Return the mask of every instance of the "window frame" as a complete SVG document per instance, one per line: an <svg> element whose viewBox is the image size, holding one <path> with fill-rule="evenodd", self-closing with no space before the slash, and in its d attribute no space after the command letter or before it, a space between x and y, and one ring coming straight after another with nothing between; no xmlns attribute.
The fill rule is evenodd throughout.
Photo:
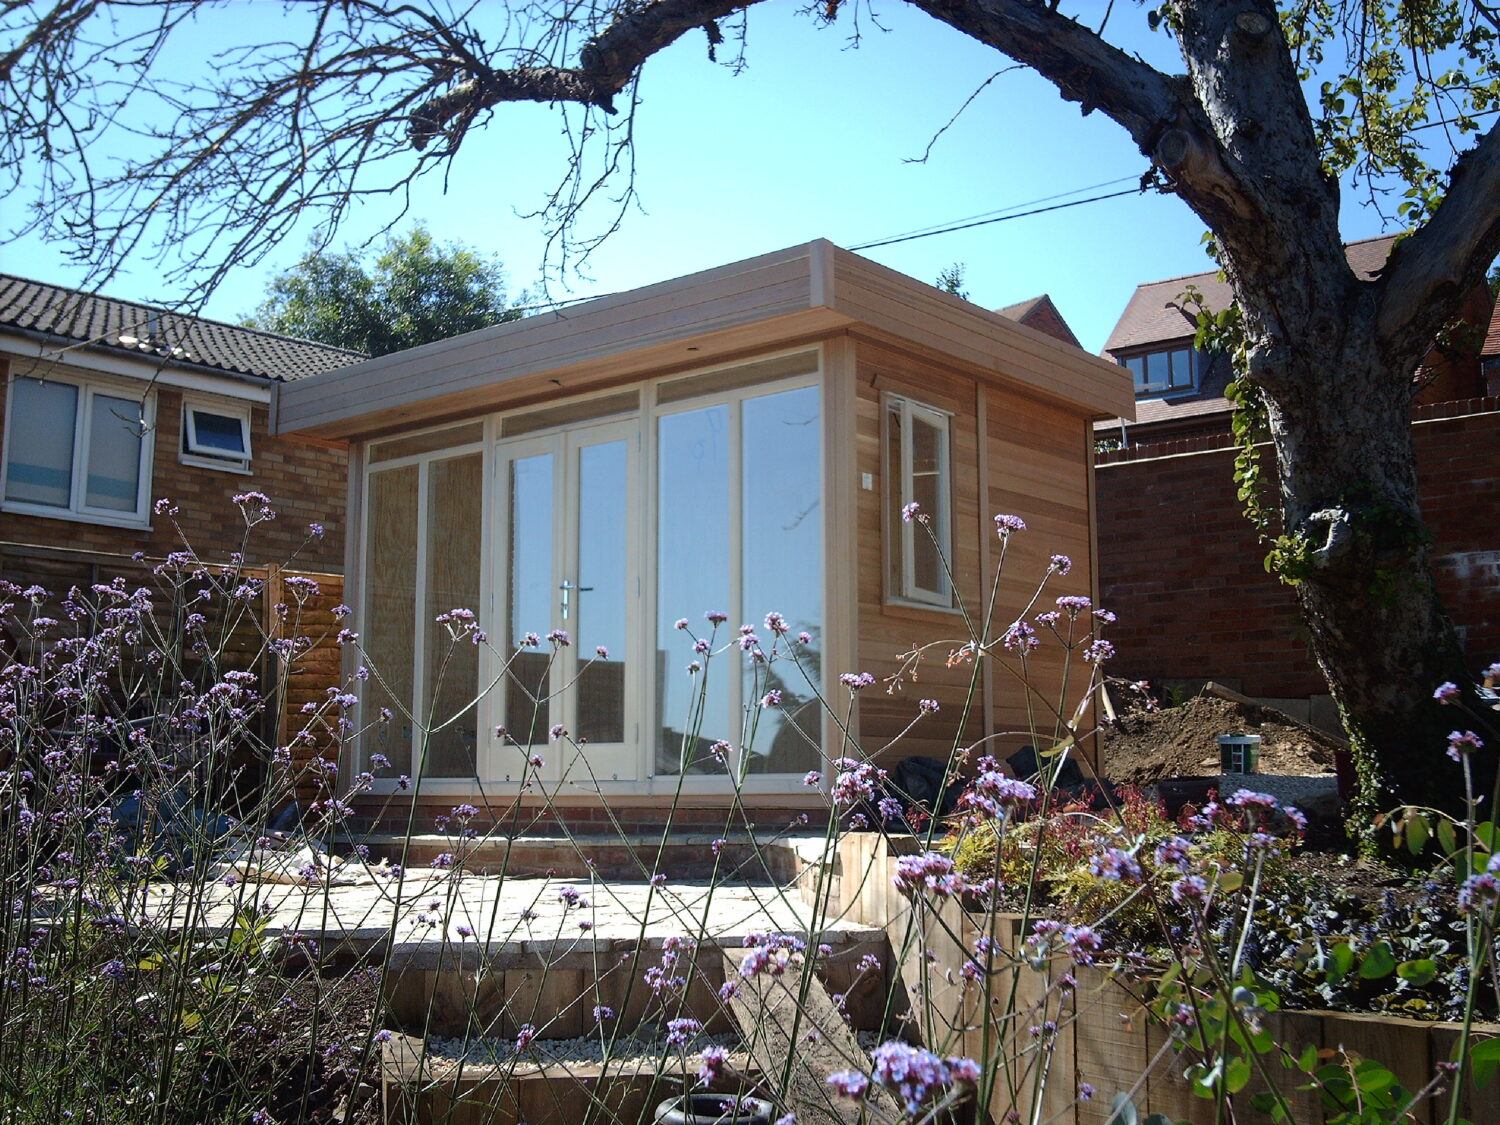
<svg viewBox="0 0 1500 1125"><path fill-rule="evenodd" d="M1210 354L1194 347L1191 341L1179 344L1155 347L1118 357L1117 363L1132 373L1134 394L1136 398L1166 397L1192 393L1199 389L1202 374L1210 361ZM1167 381L1163 383L1146 382L1151 360L1158 357L1164 358L1168 365ZM1176 364L1173 358L1178 355L1188 356L1186 381L1176 381ZM1139 373L1132 364L1140 364Z"/></svg>
<svg viewBox="0 0 1500 1125"><path fill-rule="evenodd" d="M250 476L253 454L253 418L250 404L229 404L185 396L182 400L182 419L179 449L179 460L181 464ZM231 456L198 441L196 411L239 422L243 436L244 454L240 457Z"/></svg>
<svg viewBox="0 0 1500 1125"><path fill-rule="evenodd" d="M13 372L6 384L4 452L0 457L0 510L11 513L110 526L145 528L150 527L151 472L154 459L155 395L149 392L143 399L133 398L131 389L109 382L68 375L49 375L43 378ZM72 386L79 392L74 414L69 502L65 507L9 498L11 434L17 422L14 387L23 378L42 385L50 383ZM133 510L93 507L86 504L93 404L97 395L140 402L142 431L139 437L136 504Z"/></svg>
<svg viewBox="0 0 1500 1125"><path fill-rule="evenodd" d="M933 427L941 434L938 477L939 498L935 512L929 512L929 526L944 560L953 558L952 517L951 513L953 484L952 439L952 413L896 393L882 395L882 454L887 527L886 542L886 599L888 603L949 611L954 609L954 589L948 569L939 566L941 588L929 589L918 584L916 569L917 535L927 535L917 521L905 521L900 514L915 499L915 474L912 445L913 418ZM899 450L900 464L891 464L892 415L900 414L902 441Z"/></svg>

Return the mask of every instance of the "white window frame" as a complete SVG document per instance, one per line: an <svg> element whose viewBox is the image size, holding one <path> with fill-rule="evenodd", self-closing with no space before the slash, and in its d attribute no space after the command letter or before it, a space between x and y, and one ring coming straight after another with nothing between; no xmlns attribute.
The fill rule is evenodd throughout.
<svg viewBox="0 0 1500 1125"><path fill-rule="evenodd" d="M179 461L187 465L247 475L251 474L252 446L252 417L250 404L224 403L195 399L184 396L182 403L182 432L179 450ZM198 442L196 412L216 415L222 418L238 420L242 428L244 452L242 457L232 456L207 444Z"/></svg>
<svg viewBox="0 0 1500 1125"><path fill-rule="evenodd" d="M149 393L142 401L129 389L114 384L71 377L49 375L44 379L16 373L8 380L6 390L5 441L0 453L0 511L76 522L138 528L149 527L152 464L154 447L155 397ZM74 420L70 498L67 507L7 499L12 429L18 422L13 404L12 386L22 378L41 383L49 382L73 386L79 391ZM93 399L98 394L140 402L142 428L137 476L137 494L135 510L90 507L85 503L90 439L88 420L92 417Z"/></svg>
<svg viewBox="0 0 1500 1125"><path fill-rule="evenodd" d="M915 476L911 435L913 418L938 429L942 444L939 460L937 511L924 513L930 518L928 524L944 559L952 562L952 414L899 395L886 394L882 403L882 452L887 493L886 509L891 526L887 530L887 601L948 610L953 608L953 587L946 570L940 572L940 588L929 589L919 585L916 576L917 536L929 534L919 522L902 520L900 512L915 499ZM890 464L890 418L899 413L901 421L899 464ZM894 572L888 562L899 560L899 570Z"/></svg>

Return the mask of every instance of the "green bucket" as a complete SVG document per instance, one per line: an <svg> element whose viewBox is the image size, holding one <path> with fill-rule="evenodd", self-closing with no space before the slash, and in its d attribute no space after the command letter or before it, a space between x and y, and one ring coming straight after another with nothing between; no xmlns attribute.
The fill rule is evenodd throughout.
<svg viewBox="0 0 1500 1125"><path fill-rule="evenodd" d="M1220 751L1221 772L1251 774L1257 772L1262 736L1234 734L1216 736Z"/></svg>

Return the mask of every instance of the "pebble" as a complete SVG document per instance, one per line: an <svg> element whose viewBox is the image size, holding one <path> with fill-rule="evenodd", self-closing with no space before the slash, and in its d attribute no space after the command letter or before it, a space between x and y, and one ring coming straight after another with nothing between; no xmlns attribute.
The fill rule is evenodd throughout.
<svg viewBox="0 0 1500 1125"><path fill-rule="evenodd" d="M1275 797L1281 804L1294 806L1308 816L1316 818L1329 818L1337 815L1341 804L1336 775L1302 775L1223 773L1220 785L1220 802L1241 790L1265 793Z"/></svg>

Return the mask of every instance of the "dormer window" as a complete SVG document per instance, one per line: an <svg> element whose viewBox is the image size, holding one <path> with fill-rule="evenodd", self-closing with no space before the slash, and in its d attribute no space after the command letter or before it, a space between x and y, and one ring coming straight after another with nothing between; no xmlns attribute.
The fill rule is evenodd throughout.
<svg viewBox="0 0 1500 1125"><path fill-rule="evenodd" d="M1208 365L1208 354L1189 347L1179 347L1174 349L1155 351L1120 358L1119 362L1132 372L1136 396L1143 397L1188 392L1196 389L1201 375Z"/></svg>

